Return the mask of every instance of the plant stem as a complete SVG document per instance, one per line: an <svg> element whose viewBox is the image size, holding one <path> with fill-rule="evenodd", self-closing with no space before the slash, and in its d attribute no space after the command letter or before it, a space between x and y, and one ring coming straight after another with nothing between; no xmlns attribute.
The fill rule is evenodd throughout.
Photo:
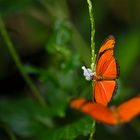
<svg viewBox="0 0 140 140"><path fill-rule="evenodd" d="M91 56L92 54L91 61L91 67L92 71L95 71L95 63L96 59L95 48L95 40L94 42L95 34L95 24L93 14L93 9L91 0L87 0L89 12L90 19L91 25L91 52L92 50Z"/></svg>
<svg viewBox="0 0 140 140"><path fill-rule="evenodd" d="M89 14L91 25L91 70L94 71L95 71L95 63L96 59L95 48L95 40L94 42L95 34L95 24L93 14L93 9L91 0L87 0L89 12ZM93 121L93 124L91 128L91 132L90 135L89 140L93 140L94 139L93 136L95 132L95 127L96 121Z"/></svg>
<svg viewBox="0 0 140 140"><path fill-rule="evenodd" d="M32 93L40 103L40 104L45 105L46 105L46 104L43 98L40 94L39 90L37 88L33 83L29 76L27 75L21 62L19 56L16 51L13 45L7 32L5 28L5 25L1 16L0 17L0 31L3 38L12 57L19 71L23 78L26 82L27 84L30 88L32 92Z"/></svg>
<svg viewBox="0 0 140 140"><path fill-rule="evenodd" d="M95 132L95 126L96 122L94 120L91 128L91 131L90 135L89 140L94 140L93 136Z"/></svg>

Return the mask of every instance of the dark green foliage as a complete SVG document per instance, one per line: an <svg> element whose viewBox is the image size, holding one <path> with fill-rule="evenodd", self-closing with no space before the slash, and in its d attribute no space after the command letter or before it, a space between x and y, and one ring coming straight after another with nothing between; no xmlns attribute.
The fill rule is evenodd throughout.
<svg viewBox="0 0 140 140"><path fill-rule="evenodd" d="M93 122L93 120L91 118L87 117L80 119L73 123L67 125L61 128L54 129L52 130L48 130L47 132L43 132L45 133L41 136L41 140L46 140L44 139L51 140L73 140L78 136L82 134L82 135L86 136L90 133L91 129L91 125ZM93 131L95 131L94 129Z"/></svg>
<svg viewBox="0 0 140 140"><path fill-rule="evenodd" d="M85 81L82 73L81 66L85 65L89 67L91 62L90 41L90 24L88 12L88 6L86 1L80 0L75 1L69 0L0 0L0 15L2 15L6 26L7 31L15 48L21 59L25 71L31 78L36 87L39 89L40 94L46 102L46 106L41 106L39 102L34 97L28 86L21 76L12 58L9 54L6 44L0 34L0 104L0 140L14 140L14 134L17 139L22 140L88 140L90 134L93 122L93 119L79 113L75 114L70 108L69 103L72 98L79 97L84 97L91 100L92 94L92 89L91 82ZM140 21L139 8L139 1L138 0L130 2L124 1L103 1L93 0L93 6L95 19L96 35L95 33L96 51L97 52L102 41L110 34L114 35L116 39L115 55L120 65L120 78L118 84L118 91L110 104L118 104L129 98L138 94L140 90L140 73L140 56L140 32L139 25ZM101 124L96 123L97 127L95 135L95 140L115 140L119 138L128 140L132 138L140 139L139 117L127 125L115 127L107 127ZM95 126L92 131L95 132Z"/></svg>
<svg viewBox="0 0 140 140"><path fill-rule="evenodd" d="M62 116L62 113L60 112L64 112L65 108L66 107L61 108L62 104L59 108L57 107L52 107L46 108L48 107L43 107L35 102L26 99L8 100L3 99L3 100L0 101L0 111L1 109L0 117L1 121L4 125L8 125L16 134L24 136L32 136L37 134L37 133L42 131L48 127L52 127L53 125L51 117L56 116Z"/></svg>
<svg viewBox="0 0 140 140"><path fill-rule="evenodd" d="M10 1L8 0L0 0L0 13L5 14L3 15L8 14L9 15L10 13L10 15L14 13L19 13L17 12L25 11L32 3L33 5L33 0L21 0L23 1L15 0Z"/></svg>

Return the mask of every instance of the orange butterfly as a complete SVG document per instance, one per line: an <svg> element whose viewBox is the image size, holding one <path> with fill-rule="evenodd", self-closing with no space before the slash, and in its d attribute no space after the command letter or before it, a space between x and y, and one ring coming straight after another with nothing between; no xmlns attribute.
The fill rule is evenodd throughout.
<svg viewBox="0 0 140 140"><path fill-rule="evenodd" d="M109 36L104 42L101 47L98 54L96 65L96 70L93 74L90 69L87 69L84 67L81 68L84 70L84 75L85 75L87 80L91 80L91 78L94 82L93 89L93 97L97 103L99 103L106 106L110 101L114 92L115 92L117 88L117 84L116 80L119 76L119 67L114 56L114 48L115 40L113 36Z"/></svg>
<svg viewBox="0 0 140 140"><path fill-rule="evenodd" d="M140 97L135 97L123 103L119 106L117 107L113 106L110 108L109 108L105 106L94 102L88 101L82 98L72 100L70 104L72 108L77 109L87 114L93 118L99 121L110 125L114 125L124 123L129 121L133 118L139 114L140 114Z"/></svg>

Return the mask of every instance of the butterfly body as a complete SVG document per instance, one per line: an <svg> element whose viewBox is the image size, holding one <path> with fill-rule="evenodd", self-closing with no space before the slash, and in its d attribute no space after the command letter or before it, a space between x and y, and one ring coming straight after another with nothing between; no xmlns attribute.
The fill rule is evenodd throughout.
<svg viewBox="0 0 140 140"><path fill-rule="evenodd" d="M114 78L108 77L104 77L100 75L95 76L97 75L95 75L93 79L95 81L93 82L98 81L111 81L116 79Z"/></svg>
<svg viewBox="0 0 140 140"><path fill-rule="evenodd" d="M117 62L114 56L114 50L115 40L113 36L109 36L104 42L101 46L100 50L99 51L96 63L95 75L93 77L93 100L96 102L101 104L105 106L109 103L113 95L116 91L117 87L117 80L116 80L119 76L119 67Z"/></svg>

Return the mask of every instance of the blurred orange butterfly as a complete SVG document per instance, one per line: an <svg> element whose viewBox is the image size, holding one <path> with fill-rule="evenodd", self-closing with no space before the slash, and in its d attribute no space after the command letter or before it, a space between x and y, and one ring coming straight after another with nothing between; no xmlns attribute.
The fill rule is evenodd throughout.
<svg viewBox="0 0 140 140"><path fill-rule="evenodd" d="M110 125L114 125L124 123L130 121L131 119L139 114L140 114L140 97L135 97L123 103L119 106L117 107L113 106L110 108L100 104L94 102L88 101L82 98L72 100L70 104L72 108L77 109L87 114L93 118L103 123L109 124Z"/></svg>
<svg viewBox="0 0 140 140"><path fill-rule="evenodd" d="M119 66L114 56L114 48L115 40L113 36L109 36L102 44L98 54L96 65L96 70L93 74L92 71L89 69L87 69L84 67L81 68L84 70L84 75L85 75L87 80L91 80L91 78L94 82L93 89L93 100L94 98L96 102L106 106L110 101L114 92L116 91L117 87L117 82L116 80L119 76Z"/></svg>

